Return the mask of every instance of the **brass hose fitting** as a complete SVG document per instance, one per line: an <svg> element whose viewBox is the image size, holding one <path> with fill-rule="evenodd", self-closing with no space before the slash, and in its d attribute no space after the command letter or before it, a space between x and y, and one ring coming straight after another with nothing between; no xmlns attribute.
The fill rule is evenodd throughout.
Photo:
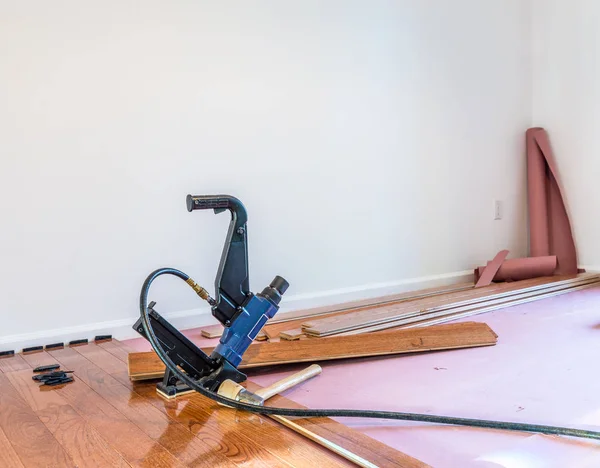
<svg viewBox="0 0 600 468"><path fill-rule="evenodd" d="M199 297L208 302L211 306L215 304L216 302L210 295L206 289L196 283L192 278L188 278L186 281L187 284L190 285Z"/></svg>

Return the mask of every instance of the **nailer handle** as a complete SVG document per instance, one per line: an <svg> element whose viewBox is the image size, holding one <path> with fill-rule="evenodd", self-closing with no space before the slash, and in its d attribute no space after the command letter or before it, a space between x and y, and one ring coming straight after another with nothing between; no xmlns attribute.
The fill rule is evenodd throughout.
<svg viewBox="0 0 600 468"><path fill-rule="evenodd" d="M227 210L231 211L235 216L240 224L245 224L247 220L247 215L245 207L239 199L230 195L187 195L186 200L187 211L213 209L217 213Z"/></svg>
<svg viewBox="0 0 600 468"><path fill-rule="evenodd" d="M216 303L212 308L213 316L227 328L232 323L250 294L248 263L247 232L247 213L245 207L239 199L230 195L189 195L185 198L188 211L213 209L215 213L220 213L226 210L230 211L231 217L215 281L215 299Z"/></svg>

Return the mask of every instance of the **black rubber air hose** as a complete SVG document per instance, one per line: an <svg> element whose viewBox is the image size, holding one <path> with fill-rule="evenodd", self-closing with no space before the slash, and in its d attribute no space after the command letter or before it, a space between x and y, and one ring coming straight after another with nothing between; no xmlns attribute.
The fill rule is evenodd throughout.
<svg viewBox="0 0 600 468"><path fill-rule="evenodd" d="M170 268L161 268L151 273L144 282L140 295L140 315L145 333L153 349L169 370L185 384L202 395L217 402L237 409L259 414L299 417L347 417L411 421L506 430L548 434L600 440L600 432L571 428L523 423L475 419L401 412L369 410L335 409L295 409L252 405L239 402L222 396L204 388L177 367L168 355L163 350L151 326L147 309L147 301L149 289L153 281L159 276L166 274L176 276L185 281L189 279L188 275L178 270Z"/></svg>

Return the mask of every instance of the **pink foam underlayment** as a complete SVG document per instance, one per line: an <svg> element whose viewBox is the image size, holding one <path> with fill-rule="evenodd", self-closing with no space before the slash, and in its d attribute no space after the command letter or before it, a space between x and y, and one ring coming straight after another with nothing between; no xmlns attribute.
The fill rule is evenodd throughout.
<svg viewBox="0 0 600 468"><path fill-rule="evenodd" d="M492 281L496 282L527 279L541 276L562 275L573 275L579 272L577 265L577 255L570 222L564 202L556 163L547 132L543 128L535 127L527 130L526 135L529 227L530 257L498 261L499 256L506 251L500 252L487 266L475 268L475 278L476 286L485 286Z"/></svg>

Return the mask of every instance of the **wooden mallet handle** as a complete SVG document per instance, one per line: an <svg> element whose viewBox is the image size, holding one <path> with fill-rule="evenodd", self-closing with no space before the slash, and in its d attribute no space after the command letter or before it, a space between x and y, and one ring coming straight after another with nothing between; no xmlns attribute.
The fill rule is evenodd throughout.
<svg viewBox="0 0 600 468"><path fill-rule="evenodd" d="M283 379L267 387L261 389L253 393L249 392L239 384L229 380L225 380L221 385L218 390L219 395L235 400L240 400L240 396L243 396L247 399L250 395L251 400L255 400L254 395L259 398L252 404L263 404L259 400L265 401L275 395L284 391L321 373L322 369L319 365L313 364L307 368Z"/></svg>
<svg viewBox="0 0 600 468"><path fill-rule="evenodd" d="M321 373L322 369L319 365L313 364L307 368L283 379L269 386L256 391L255 394L266 400L277 394L278 394L315 376Z"/></svg>

